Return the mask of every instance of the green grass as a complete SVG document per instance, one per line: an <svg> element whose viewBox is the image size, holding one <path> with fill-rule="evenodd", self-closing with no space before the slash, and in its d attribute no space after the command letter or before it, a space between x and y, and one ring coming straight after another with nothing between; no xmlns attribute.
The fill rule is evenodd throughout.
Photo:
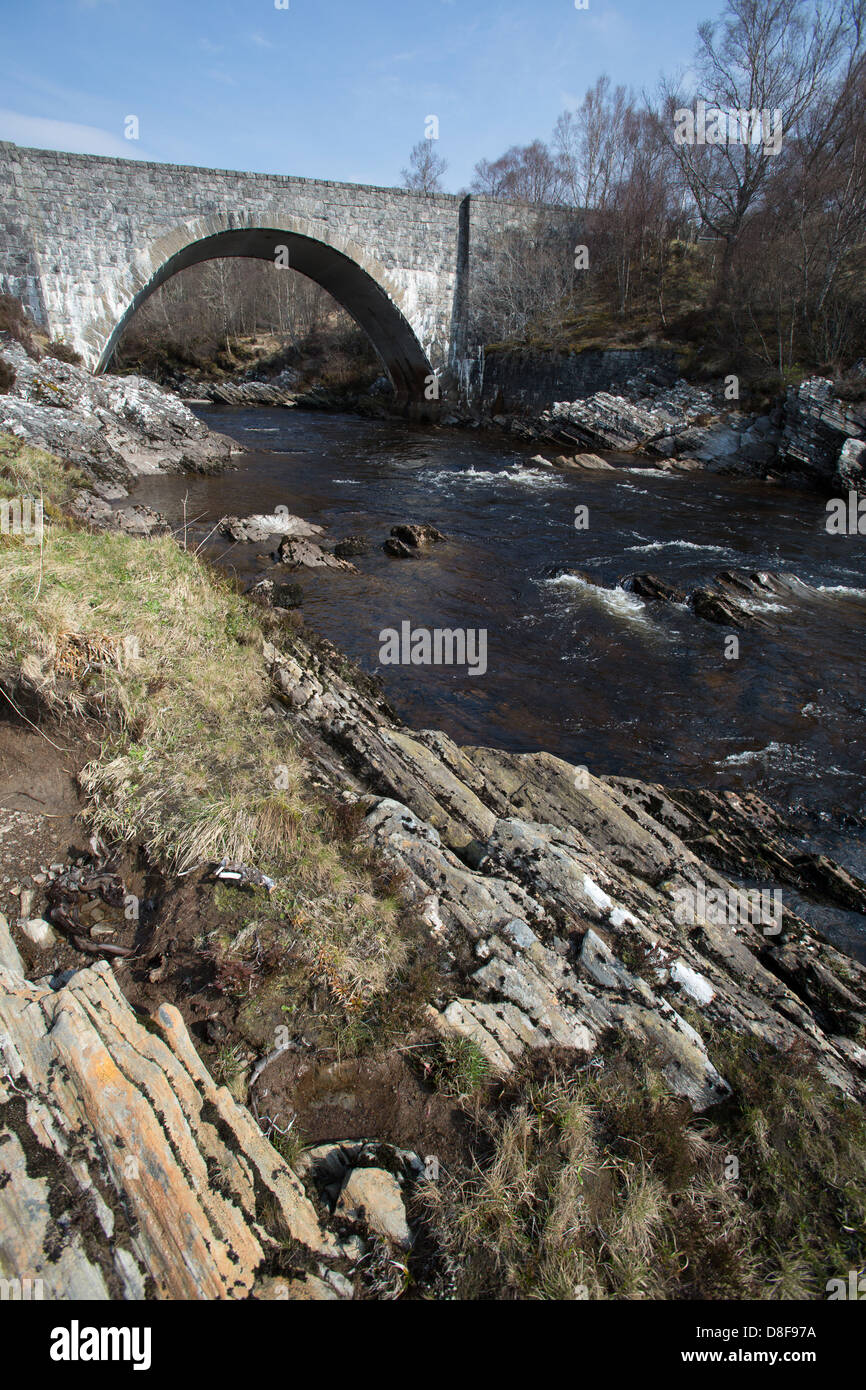
<svg viewBox="0 0 866 1390"><path fill-rule="evenodd" d="M436 1089L459 1100L466 1100L476 1095L491 1078L490 1066L477 1044L468 1038L456 1036L438 1043L430 1064L429 1078Z"/></svg>
<svg viewBox="0 0 866 1390"><path fill-rule="evenodd" d="M141 847L151 863L171 875L229 857L253 864L278 881L270 908L312 963L325 966L334 998L367 1002L382 993L407 956L398 903L377 887L374 869L335 837L330 806L311 795L295 729L270 709L271 681L261 650L270 618L168 535L145 541L115 532L93 532L64 518L63 510L82 482L73 469L10 438L0 436L0 496L42 495L47 520L41 545L26 544L22 536L0 535L0 591L5 619L0 630L0 679L10 697L36 701L40 710L61 720L87 715L100 719L105 732L100 754L81 773L91 826L108 843ZM304 649L294 634L295 655Z"/></svg>

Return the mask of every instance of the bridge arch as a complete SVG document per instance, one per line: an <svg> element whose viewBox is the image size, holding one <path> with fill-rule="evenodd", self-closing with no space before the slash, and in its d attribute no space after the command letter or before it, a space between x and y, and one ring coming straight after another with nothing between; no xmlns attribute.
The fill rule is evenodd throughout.
<svg viewBox="0 0 866 1390"><path fill-rule="evenodd" d="M133 315L160 285L183 269L203 261L236 255L285 264L321 285L350 314L369 337L393 383L398 397L406 401L423 400L425 379L434 371L410 321L411 305L388 271L365 249L332 233L327 222L285 216L248 218L230 212L183 223L134 254L132 261L115 279L111 295L103 298L109 325L113 321L97 361L96 372L105 372L121 335Z"/></svg>

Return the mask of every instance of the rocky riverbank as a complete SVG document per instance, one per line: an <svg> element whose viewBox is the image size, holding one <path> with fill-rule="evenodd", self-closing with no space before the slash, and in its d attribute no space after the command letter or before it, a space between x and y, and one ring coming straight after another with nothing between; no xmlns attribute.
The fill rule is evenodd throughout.
<svg viewBox="0 0 866 1390"><path fill-rule="evenodd" d="M565 455L585 450L637 453L664 460L685 460L714 471L786 481L790 485L814 486L826 494L839 495L851 489L863 492L866 461L866 399L841 400L829 379L813 378L787 390L786 398L767 413L745 413L726 399L725 382L699 387L682 380L670 384L664 375L650 369L629 379L621 389L596 391L580 399L560 401L539 414L524 411L515 415L488 412L474 418L479 424L503 429L519 439L552 446ZM466 418L445 416L454 423L470 423Z"/></svg>
<svg viewBox="0 0 866 1390"><path fill-rule="evenodd" d="M743 411L730 397L729 381L723 380L699 386L676 377L674 353L592 352L589 366L562 371L562 382L556 379L556 362L536 361L531 353L518 356L506 373L509 392L491 390L455 407L454 385L434 407L443 426L500 431L520 441L549 446L565 457L583 451L637 453L662 460L683 460L711 470L814 487L829 495L866 488L866 386L844 400L831 380L815 376L787 389L786 396L765 412ZM206 401L242 406L262 405L345 411L383 418L390 413L390 389L384 377L367 392L340 392L317 387L300 392L291 371L267 380L250 373L239 380L210 383L178 381L181 394ZM539 409L538 398L545 393L551 396L569 384L580 393ZM862 363L851 379L866 383Z"/></svg>
<svg viewBox="0 0 866 1390"><path fill-rule="evenodd" d="M158 528L161 519L141 508L112 506L127 496L136 477L157 472L217 472L229 465L233 457L243 452L234 440L206 428L180 399L143 377L94 376L82 368L47 355L36 359L20 344L0 334L0 359L12 376L11 384L0 395L0 430L73 464L86 484L71 505L82 520L142 533Z"/></svg>
<svg viewBox="0 0 866 1390"><path fill-rule="evenodd" d="M17 386L0 400L0 423L24 450L5 464L4 497L29 468L48 486L49 464L25 451L48 447L83 473L88 487L69 491L72 529L55 510L43 549L3 536L8 621L0 663L5 700L2 822L4 919L0 919L0 1170L0 1272L8 1279L41 1278L52 1297L400 1297L411 1285L436 1298L456 1287L444 1212L490 1144L474 1148L468 1109L496 1115L520 1085L552 1066L569 1086L634 1058L634 1104L661 1105L696 1163L694 1115L722 1128L754 1098L725 1038L799 1076L851 1136L866 1098L866 969L834 948L785 904L785 890L866 914L866 886L825 857L806 853L777 814L756 796L678 789L596 774L551 756L458 746L441 731L407 729L373 683L293 616L235 595L170 538L120 535L80 500L126 484L143 468L224 465L232 450L156 387L126 379L83 382L63 364L29 366L12 351ZM802 1256L813 1297L833 1260L861 1258L845 1203L826 1213L826 1227ZM650 416L608 400L551 415L551 429L574 431L583 446L595 427L637 438ZM43 789L31 808L19 769L53 762L78 800L74 833ZM573 1286L592 1263L595 1296L612 1296L591 1221L565 1260ZM761 585L733 576L723 597L732 605ZM752 1212L757 1231L776 1219L764 1199ZM688 430L707 428L685 400L678 402ZM282 535L306 540L301 519ZM755 1252L755 1281L771 1276Z"/></svg>

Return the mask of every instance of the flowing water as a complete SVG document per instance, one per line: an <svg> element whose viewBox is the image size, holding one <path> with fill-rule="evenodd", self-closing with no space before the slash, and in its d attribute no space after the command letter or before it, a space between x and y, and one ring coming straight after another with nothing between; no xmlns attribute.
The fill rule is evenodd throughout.
<svg viewBox="0 0 866 1390"><path fill-rule="evenodd" d="M525 751L544 749L594 771L688 786L753 787L798 820L805 840L866 877L866 769L864 765L866 554L863 537L827 535L824 502L813 493L702 473L670 476L629 457L613 473L573 474L531 463L534 450L466 432L283 409L200 408L203 420L253 449L236 470L216 477L163 476L141 479L134 496L181 522L184 503L198 541L224 514L272 513L279 505L327 527L329 536L366 535L370 553L355 560L358 573L300 570L305 618L379 678L410 726L443 729L458 741ZM726 628L698 619L684 606L645 602L622 590L607 591L557 571L574 567L609 585L628 572L649 571L690 590L730 566L792 573L818 589L815 595L760 606L769 628L739 632L739 659L725 659ZM380 632L408 621L413 628L487 630L487 670L473 676L466 667L381 665ZM429 520L448 540L409 560L392 559L380 549L393 524ZM208 545L243 577L276 575L262 545L233 545L212 535ZM824 913L823 924L863 955L866 924L857 914ZM589 507L589 529L575 529L575 507Z"/></svg>

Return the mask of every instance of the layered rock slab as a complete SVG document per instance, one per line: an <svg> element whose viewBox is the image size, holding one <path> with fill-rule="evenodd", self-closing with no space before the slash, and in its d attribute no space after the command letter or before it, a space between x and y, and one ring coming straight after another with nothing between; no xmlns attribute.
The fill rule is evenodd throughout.
<svg viewBox="0 0 866 1390"><path fill-rule="evenodd" d="M265 1208L277 1213L294 1240L322 1259L338 1254L335 1238L323 1229L296 1176L265 1139L249 1114L206 1072L177 1009L165 1003L144 1023L136 1018L105 961L63 979L28 982L4 921L0 922L0 1272L5 1279L41 1279L45 1298L244 1298L252 1292L272 1245L261 1223Z"/></svg>

